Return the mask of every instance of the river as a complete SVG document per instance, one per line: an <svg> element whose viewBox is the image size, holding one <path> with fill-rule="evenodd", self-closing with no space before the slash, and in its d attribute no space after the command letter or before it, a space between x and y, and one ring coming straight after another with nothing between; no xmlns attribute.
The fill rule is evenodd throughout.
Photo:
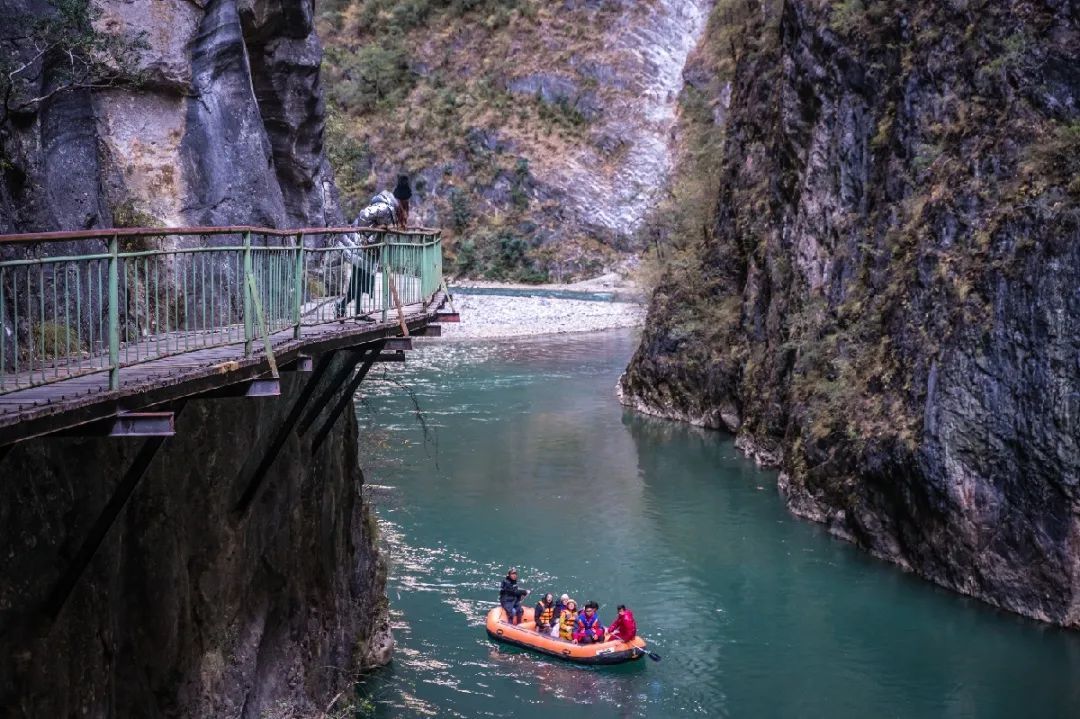
<svg viewBox="0 0 1080 719"><path fill-rule="evenodd" d="M381 540L391 565L388 587L398 645L393 664L368 677L359 689L379 717L730 717L1080 717L1080 636L1004 613L923 582L786 513L773 472L760 470L737 452L729 436L632 414L618 405L612 390L636 343L632 331L599 334L495 343L433 343L410 355L409 364L372 372L401 382L365 383L366 398L359 408L367 491L377 504ZM522 587L599 601L603 621L611 622L616 604L628 603L661 663L646 659L616 667L587 669L495 644L487 639L482 622L508 564L520 567Z"/></svg>

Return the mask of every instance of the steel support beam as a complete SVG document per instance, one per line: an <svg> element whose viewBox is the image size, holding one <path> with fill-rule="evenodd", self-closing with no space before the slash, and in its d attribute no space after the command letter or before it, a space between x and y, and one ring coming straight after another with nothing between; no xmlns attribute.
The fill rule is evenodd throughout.
<svg viewBox="0 0 1080 719"><path fill-rule="evenodd" d="M441 323L460 323L460 314L456 312L440 312L442 311L436 313L437 321Z"/></svg>
<svg viewBox="0 0 1080 719"><path fill-rule="evenodd" d="M329 433L338 417L351 400L356 391L377 359L382 355L377 347L364 361L353 378L347 386L332 409L329 415L317 432L312 441L312 455L316 452Z"/></svg>
<svg viewBox="0 0 1080 719"><path fill-rule="evenodd" d="M133 438L152 437L170 437L175 435L175 413L171 411L158 411L154 412L122 412L113 417L75 427L56 433L51 436Z"/></svg>
<svg viewBox="0 0 1080 719"><path fill-rule="evenodd" d="M414 336L423 337L441 337L442 333L442 329L441 325L434 324L430 324L413 333Z"/></svg>
<svg viewBox="0 0 1080 719"><path fill-rule="evenodd" d="M42 606L42 612L49 622L55 621L75 587L146 472L167 437L155 436L146 439L139 451L70 563L46 598ZM175 414L180 414L183 404L177 407Z"/></svg>
<svg viewBox="0 0 1080 719"><path fill-rule="evenodd" d="M243 398L254 398L277 397L281 395L280 380L275 378L260 378L231 384L205 392L191 398L194 399Z"/></svg>
<svg viewBox="0 0 1080 719"><path fill-rule="evenodd" d="M252 459L257 455L252 455L241 470L237 483L244 488L239 500L234 508L234 513L243 514L248 509L285 442L295 427L319 383L331 365L335 352L328 352L322 356L287 415L265 447L257 464L253 464ZM354 365L348 364L350 371Z"/></svg>
<svg viewBox="0 0 1080 719"><path fill-rule="evenodd" d="M390 351L409 351L413 349L412 338L410 337L397 337L387 339L383 350Z"/></svg>
<svg viewBox="0 0 1080 719"><path fill-rule="evenodd" d="M372 348L368 347L352 351L347 360L331 377L329 382L297 427L297 433L303 437L313 422L330 401L341 384L346 381L357 364L364 358L365 354L371 356L378 354L381 342Z"/></svg>
<svg viewBox="0 0 1080 719"><path fill-rule="evenodd" d="M375 361L382 363L388 362L395 363L404 363L406 360L406 355L402 350L397 352L385 352L381 353L376 357Z"/></svg>
<svg viewBox="0 0 1080 719"><path fill-rule="evenodd" d="M284 372L309 373L313 371L314 365L314 361L312 357L307 355L297 355L294 359L282 365L279 369Z"/></svg>

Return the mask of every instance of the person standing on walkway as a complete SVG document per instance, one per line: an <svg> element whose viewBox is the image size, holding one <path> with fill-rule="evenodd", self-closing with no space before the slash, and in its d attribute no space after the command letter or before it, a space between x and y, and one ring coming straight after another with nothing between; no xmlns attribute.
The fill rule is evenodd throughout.
<svg viewBox="0 0 1080 719"><path fill-rule="evenodd" d="M511 568L501 582L499 596L500 604L505 611L509 622L514 625L520 624L524 611L521 605L521 599L528 595L528 590L517 588L518 574L516 568Z"/></svg>
<svg viewBox="0 0 1080 719"><path fill-rule="evenodd" d="M375 275L378 270L378 250L369 246L378 244L384 237L378 233L339 235L338 244L344 251L345 259L353 266L347 292L336 308L336 317L345 318L348 304L355 301L354 315L361 315L362 296L366 294L370 298L374 293ZM369 203L357 216L352 224L358 227L378 227L404 229L407 225L412 192L407 175L400 175L393 191L384 190L371 199Z"/></svg>

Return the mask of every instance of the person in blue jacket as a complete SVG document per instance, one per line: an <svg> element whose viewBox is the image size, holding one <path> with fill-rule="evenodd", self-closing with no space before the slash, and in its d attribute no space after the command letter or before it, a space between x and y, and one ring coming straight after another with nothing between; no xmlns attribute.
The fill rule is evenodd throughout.
<svg viewBox="0 0 1080 719"><path fill-rule="evenodd" d="M578 644L597 643L604 641L604 625L599 618L598 613L599 604L593 601L588 601L583 610L578 616L574 629L573 640Z"/></svg>
<svg viewBox="0 0 1080 719"><path fill-rule="evenodd" d="M516 568L511 568L501 582L499 594L499 603L505 611L509 622L514 625L520 624L524 611L521 605L521 600L529 594L528 590L517 588L518 574Z"/></svg>

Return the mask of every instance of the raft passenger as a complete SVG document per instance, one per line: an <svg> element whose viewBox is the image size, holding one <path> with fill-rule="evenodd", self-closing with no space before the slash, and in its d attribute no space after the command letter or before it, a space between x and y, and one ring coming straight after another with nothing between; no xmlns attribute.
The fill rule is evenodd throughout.
<svg viewBox="0 0 1080 719"><path fill-rule="evenodd" d="M564 592L555 603L555 611L550 634L552 638L559 638L560 634L560 624L562 615L566 608L566 604L569 600L569 596Z"/></svg>
<svg viewBox="0 0 1080 719"><path fill-rule="evenodd" d="M636 623L632 612L625 605L621 604L617 607L618 617L606 631L605 640L608 641L613 640L627 642L635 638L636 634Z"/></svg>
<svg viewBox="0 0 1080 719"><path fill-rule="evenodd" d="M556 611L554 599L552 593L546 593L535 606L534 615L535 627L537 632L543 634L550 634L553 622L556 615Z"/></svg>
<svg viewBox="0 0 1080 719"><path fill-rule="evenodd" d="M581 644L602 642L604 637L604 626L597 613L599 606L595 601L588 601L585 605L585 609L579 614L575 623L574 641Z"/></svg>
<svg viewBox="0 0 1080 719"><path fill-rule="evenodd" d="M564 608L559 616L559 637L566 641L573 641L574 630L577 619L577 604L575 600L567 598Z"/></svg>
<svg viewBox="0 0 1080 719"><path fill-rule="evenodd" d="M500 604L506 613L508 622L514 625L520 624L524 611L520 604L522 598L528 595L528 590L517 588L518 574L516 568L511 568L501 583L499 594Z"/></svg>

